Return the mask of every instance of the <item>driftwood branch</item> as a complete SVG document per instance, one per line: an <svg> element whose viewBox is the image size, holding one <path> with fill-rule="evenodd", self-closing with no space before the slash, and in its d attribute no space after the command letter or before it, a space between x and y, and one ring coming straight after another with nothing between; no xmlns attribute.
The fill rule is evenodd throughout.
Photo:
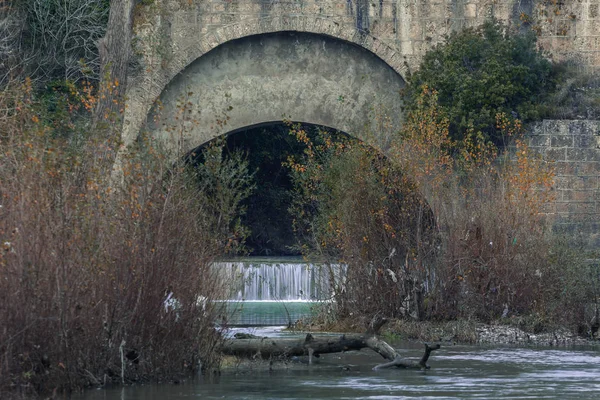
<svg viewBox="0 0 600 400"><path fill-rule="evenodd" d="M373 369L376 370L394 367L401 368L429 369L427 362L430 356L431 352L440 348L439 344L432 346L425 344L425 351L420 361L418 362L407 361L402 359L400 355L396 355L393 360L387 363L381 364L374 367Z"/></svg>

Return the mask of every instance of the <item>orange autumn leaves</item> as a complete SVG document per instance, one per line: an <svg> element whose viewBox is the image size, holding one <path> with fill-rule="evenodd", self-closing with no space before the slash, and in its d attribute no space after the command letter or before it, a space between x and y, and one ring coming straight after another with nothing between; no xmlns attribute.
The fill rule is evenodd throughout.
<svg viewBox="0 0 600 400"><path fill-rule="evenodd" d="M499 185L504 186L505 201L528 209L529 213L533 215L541 212L546 204L553 200L552 188L554 181L554 172L551 164L545 161L528 146L521 121L502 114L496 115L497 129L502 132L506 145L506 149L500 149L485 138L483 134L472 129L468 130L461 141L453 141L450 137L448 129L449 123L437 103L437 92L424 86L416 108L408 115L406 123L398 141L391 151L392 157L415 182L425 196L429 199L444 186L457 179L463 193L468 196L478 185L476 181L483 175L488 175Z"/></svg>

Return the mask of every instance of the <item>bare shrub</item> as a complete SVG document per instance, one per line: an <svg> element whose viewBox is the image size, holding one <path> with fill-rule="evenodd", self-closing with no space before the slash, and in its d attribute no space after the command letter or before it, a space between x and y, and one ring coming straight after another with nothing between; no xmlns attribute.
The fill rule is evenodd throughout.
<svg viewBox="0 0 600 400"><path fill-rule="evenodd" d="M305 252L348 265L346 275L335 288L335 302L325 309L339 318L370 320L375 315L408 319L470 320L485 321L531 316L539 322L539 330L560 322L580 331L582 325L592 329L589 305L598 309L597 295L598 277L572 251L568 251L552 231L544 213L546 207L553 198L553 168L523 142L521 124L501 114L497 116L497 129L509 146L502 152L480 133L470 129L459 142L453 141L448 134L448 122L437 103L435 92L426 87L408 116L402 131L389 151L387 161L375 151L354 141L333 141L326 135L315 138L298 128L291 130L307 147L303 161L289 162L299 193L294 207L298 232L304 234Z"/></svg>
<svg viewBox="0 0 600 400"><path fill-rule="evenodd" d="M377 314L393 317L405 317L422 318L422 306L423 283L429 273L426 260L433 255L429 252L435 240L434 223L429 208L415 189L414 184L401 173L379 152L355 140L332 137L330 133L321 130L312 137L298 126L291 131L307 148L304 157L289 163L293 180L297 188L297 196L292 210L296 218L296 231L304 240L304 250L307 255L346 265L342 280L332 278L336 301L332 305L338 318L371 318Z"/></svg>
<svg viewBox="0 0 600 400"><path fill-rule="evenodd" d="M32 111L31 87L18 87L0 94L0 147L3 161L0 165L0 235L2 246L0 257L0 390L21 390L30 394L102 384L108 381L169 380L198 369L218 366L219 355L214 351L221 338L212 325L220 311L211 300L221 298L224 288L210 265L229 239L217 226L235 212L221 208L217 214L208 206L220 192L209 195L199 190L196 178L188 173L185 164L171 167L149 139L145 139L122 161L124 184L118 187L111 185L110 176L119 142L113 135L90 132L86 139L74 142L52 135ZM236 179L244 171L229 163L229 172L222 177ZM226 206L238 207L234 201Z"/></svg>
<svg viewBox="0 0 600 400"><path fill-rule="evenodd" d="M2 87L13 78L21 73L21 53L22 49L21 38L24 22L24 17L22 12L15 6L13 2L3 1L0 4L0 87Z"/></svg>
<svg viewBox="0 0 600 400"><path fill-rule="evenodd" d="M519 121L512 121L501 114L497 116L497 129L503 133L504 141L513 144L501 152L475 132L467 132L466 139L460 142L448 141L447 121L438 110L434 92L425 87L418 107L409 116L402 140L393 151L396 160L415 181L419 189L429 201L441 234L441 251L434 268L436 278L426 296L424 305L430 317L443 319L470 318L486 321L494 319L537 314L548 324L562 322L574 327L583 322L582 310L591 299L592 280L584 284L586 274L580 260L571 253L565 251L561 239L552 233L551 226L544 213L546 207L553 199L553 167L530 149L522 139L522 128Z"/></svg>
<svg viewBox="0 0 600 400"><path fill-rule="evenodd" d="M76 82L83 78L97 81L100 76L100 63L97 42L105 33L109 9L109 0L23 0L16 2L0 2L0 53L2 61L0 68L0 88L15 78L29 76L35 81L46 83L54 79L60 79Z"/></svg>

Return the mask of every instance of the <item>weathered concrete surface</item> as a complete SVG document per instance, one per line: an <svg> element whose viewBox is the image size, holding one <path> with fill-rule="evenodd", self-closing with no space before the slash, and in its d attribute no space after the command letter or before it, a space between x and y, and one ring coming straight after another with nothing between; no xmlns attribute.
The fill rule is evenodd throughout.
<svg viewBox="0 0 600 400"><path fill-rule="evenodd" d="M147 125L168 149L185 153L218 136L244 127L287 120L327 126L350 133L380 148L386 148L388 138L382 136L382 131L371 125L383 113L389 116L388 124L399 126L401 121L400 92L404 85L403 79L385 63L371 53L353 44L328 37L311 34L286 32L248 37L229 42L213 50L191 64L166 87L160 98L159 120L152 112ZM377 132L369 137L368 132Z"/></svg>

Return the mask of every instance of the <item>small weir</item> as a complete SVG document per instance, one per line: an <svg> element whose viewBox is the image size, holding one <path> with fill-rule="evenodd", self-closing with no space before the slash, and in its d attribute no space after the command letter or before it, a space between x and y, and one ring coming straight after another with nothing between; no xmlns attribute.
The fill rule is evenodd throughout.
<svg viewBox="0 0 600 400"><path fill-rule="evenodd" d="M262 258L245 260L223 261L215 264L226 281L231 283L232 289L229 298L224 300L227 304L227 325L232 326L260 326L287 325L310 315L316 305L331 299L331 279L339 274L339 267L336 266L308 263L298 258Z"/></svg>

